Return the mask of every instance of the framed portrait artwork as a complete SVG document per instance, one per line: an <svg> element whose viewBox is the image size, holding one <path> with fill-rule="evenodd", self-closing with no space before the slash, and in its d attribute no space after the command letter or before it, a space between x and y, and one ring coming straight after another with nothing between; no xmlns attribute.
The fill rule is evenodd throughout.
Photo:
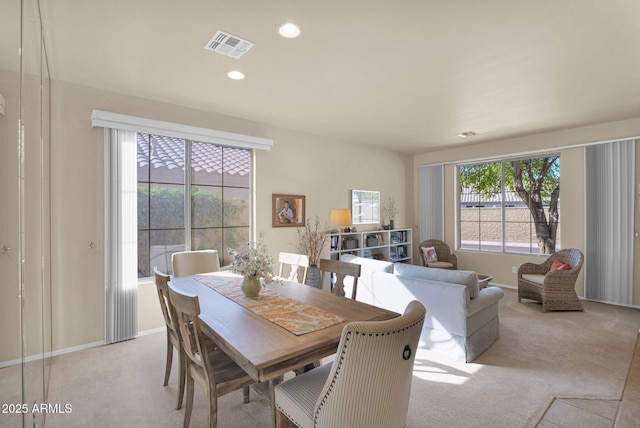
<svg viewBox="0 0 640 428"><path fill-rule="evenodd" d="M300 227L305 226L305 195L300 195L272 194L272 227Z"/></svg>

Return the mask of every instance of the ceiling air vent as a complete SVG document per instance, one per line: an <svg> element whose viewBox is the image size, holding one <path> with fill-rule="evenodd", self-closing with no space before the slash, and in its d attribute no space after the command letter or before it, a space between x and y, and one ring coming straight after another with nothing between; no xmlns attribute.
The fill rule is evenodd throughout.
<svg viewBox="0 0 640 428"><path fill-rule="evenodd" d="M247 52L250 48L254 46L254 43L248 41L220 30L219 29L207 43L204 48L233 58L239 58Z"/></svg>

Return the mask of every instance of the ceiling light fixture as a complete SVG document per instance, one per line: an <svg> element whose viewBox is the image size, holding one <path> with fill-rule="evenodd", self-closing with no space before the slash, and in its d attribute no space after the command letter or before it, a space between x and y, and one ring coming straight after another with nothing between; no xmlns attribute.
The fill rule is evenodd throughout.
<svg viewBox="0 0 640 428"><path fill-rule="evenodd" d="M237 70L234 70L229 72L228 71L227 75L230 79L237 80L241 80L245 78L245 74Z"/></svg>
<svg viewBox="0 0 640 428"><path fill-rule="evenodd" d="M294 23L289 22L283 24L278 27L278 32L282 37L289 38L294 38L298 37L301 33L301 29L298 25Z"/></svg>
<svg viewBox="0 0 640 428"><path fill-rule="evenodd" d="M478 135L478 133L474 131L469 131L465 132L456 134L458 137L465 138Z"/></svg>

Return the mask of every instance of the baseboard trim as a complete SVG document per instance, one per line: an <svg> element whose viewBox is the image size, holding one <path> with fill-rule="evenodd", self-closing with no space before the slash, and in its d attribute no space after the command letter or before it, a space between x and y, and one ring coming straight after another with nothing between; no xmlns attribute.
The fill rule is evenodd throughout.
<svg viewBox="0 0 640 428"><path fill-rule="evenodd" d="M160 327L148 330L143 331L138 333L137 337L163 332L166 332L166 326L162 326L164 327Z"/></svg>
<svg viewBox="0 0 640 428"><path fill-rule="evenodd" d="M77 346L62 349L51 352L48 352L43 355L42 354L29 356L24 359L24 363L40 360L44 358L49 358L55 356L92 348L100 346L107 345L106 341L102 340ZM166 331L166 326L143 331L138 333L136 337L163 332ZM16 359L0 362L0 368L7 367L23 363L23 359Z"/></svg>
<svg viewBox="0 0 640 428"><path fill-rule="evenodd" d="M84 349L88 349L104 345L107 343L103 340L86 344L62 349L46 353L42 356L41 354L29 356L24 359L24 362L29 362L36 361L41 359L78 351ZM8 367L14 365L23 363L23 359L16 359L14 360L0 362L0 368Z"/></svg>
<svg viewBox="0 0 640 428"><path fill-rule="evenodd" d="M517 290L517 286L502 284L494 283L492 282L488 285L491 286L498 286L502 288L505 288Z"/></svg>

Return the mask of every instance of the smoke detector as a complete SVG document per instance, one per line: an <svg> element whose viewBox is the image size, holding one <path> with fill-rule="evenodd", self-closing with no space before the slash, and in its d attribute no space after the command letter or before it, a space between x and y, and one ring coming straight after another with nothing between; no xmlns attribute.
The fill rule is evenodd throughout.
<svg viewBox="0 0 640 428"><path fill-rule="evenodd" d="M463 138L471 137L474 136L478 135L478 133L474 131L466 131L468 132L464 132L456 134L456 136Z"/></svg>
<svg viewBox="0 0 640 428"><path fill-rule="evenodd" d="M254 46L254 43L218 29L216 32L204 47L205 49L225 55L237 59L243 56L250 48Z"/></svg>

